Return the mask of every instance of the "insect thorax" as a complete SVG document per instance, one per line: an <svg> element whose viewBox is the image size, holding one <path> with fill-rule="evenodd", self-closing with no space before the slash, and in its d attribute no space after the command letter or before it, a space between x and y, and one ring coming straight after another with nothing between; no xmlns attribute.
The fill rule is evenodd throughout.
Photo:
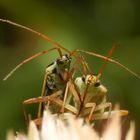
<svg viewBox="0 0 140 140"><path fill-rule="evenodd" d="M47 90L47 95L49 95L59 90L65 91L64 90L64 89L66 85L66 83L68 79L68 75L70 67L71 59L72 58L67 55L63 55L63 56L59 58L53 63L49 65L46 69L46 73L48 73L47 78L46 84Z"/></svg>

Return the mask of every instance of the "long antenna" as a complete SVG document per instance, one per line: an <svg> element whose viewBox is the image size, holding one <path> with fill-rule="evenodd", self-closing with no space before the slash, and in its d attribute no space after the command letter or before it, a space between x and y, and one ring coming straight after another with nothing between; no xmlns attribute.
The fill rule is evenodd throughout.
<svg viewBox="0 0 140 140"><path fill-rule="evenodd" d="M56 48L60 48L64 50L69 53L70 53L70 51L58 43L54 41L47 36L37 31L36 31L33 29L29 27L27 27L25 26L14 22L6 19L0 19L0 22L2 22L10 24L20 28L24 29L33 33L36 34L36 35L41 37L46 40L51 44L55 46Z"/></svg>
<svg viewBox="0 0 140 140"><path fill-rule="evenodd" d="M44 51L38 53L24 60L13 69L3 78L3 81L6 81L16 70L26 63L34 59L34 58L38 58L37 57L47 53L53 50L58 49L56 48L51 48L51 49Z"/></svg>
<svg viewBox="0 0 140 140"><path fill-rule="evenodd" d="M12 25L13 25L20 28L24 29L32 33L33 33L38 36L44 39L54 46L58 51L61 57L62 55L62 54L60 50L61 49L62 49L68 53L71 54L71 52L67 49L58 43L49 38L48 36L41 33L29 27L27 27L23 25L19 24L9 20L4 19L0 19L0 22L6 23ZM17 69L27 62L28 62L33 59L43 54L48 53L44 51L42 52L40 52L26 59L15 67L11 72L10 70L10 73L6 75L6 77L2 80L7 80ZM73 53L73 58L74 56L76 60L81 63L78 57L74 54Z"/></svg>
<svg viewBox="0 0 140 140"><path fill-rule="evenodd" d="M14 22L6 19L0 19L0 22L2 22L10 24L20 28L24 29L33 33L42 38L46 40L51 44L55 46L56 48L60 48L64 50L70 54L70 56L72 55L78 60L76 55L73 55L77 52L82 52L93 56L98 57L105 60L107 59L107 57L104 56L93 52L83 51L85 50L80 50L78 49L72 52L71 52L67 49L58 43L54 41L47 36L37 31L36 31L33 29L29 27L27 27L25 26ZM140 79L140 76L128 68L117 61L113 59L108 58L108 59L108 61L113 63L116 64L124 69L133 75Z"/></svg>
<svg viewBox="0 0 140 140"><path fill-rule="evenodd" d="M108 54L106 59L105 60L103 64L99 70L98 74L101 75L102 75L103 72L107 65L109 61L108 60L111 56L115 50L118 46L119 45L114 44L112 48L110 50Z"/></svg>
<svg viewBox="0 0 140 140"><path fill-rule="evenodd" d="M117 65L121 67L136 77L140 79L140 76L136 73L130 69L119 62L113 59L109 58L108 59L108 61ZM94 56L95 56L102 59L106 60L107 58L108 57L102 56L104 55L97 54L93 52L86 51L78 49L75 51L80 52Z"/></svg>

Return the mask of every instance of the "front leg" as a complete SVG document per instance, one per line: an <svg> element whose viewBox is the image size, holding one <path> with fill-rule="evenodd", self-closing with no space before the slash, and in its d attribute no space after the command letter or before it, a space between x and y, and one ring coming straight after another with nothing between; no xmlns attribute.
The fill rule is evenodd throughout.
<svg viewBox="0 0 140 140"><path fill-rule="evenodd" d="M49 74L45 73L44 80L43 79L43 84L42 88L41 97L44 97L45 96L46 88L46 83L48 75ZM43 105L41 101L39 104L38 113L38 117L39 119L42 115L42 110L41 112Z"/></svg>
<svg viewBox="0 0 140 140"><path fill-rule="evenodd" d="M85 108L91 108L90 112L89 113L88 118L86 120L87 123L90 123L91 119L91 118L96 107L96 103L87 103L85 106Z"/></svg>
<svg viewBox="0 0 140 140"><path fill-rule="evenodd" d="M47 102L50 102L50 98L55 98L57 101L57 99L62 93L62 91L60 90L56 92L49 96L46 96L42 97L42 96L34 98L26 99L28 100L23 101L22 106L23 106L23 110L26 122L28 123L29 122L28 115L25 108L26 105L38 103L42 105L43 104ZM38 116L38 119L42 117L41 115L39 118Z"/></svg>
<svg viewBox="0 0 140 140"><path fill-rule="evenodd" d="M73 103L75 104L71 106L74 106L75 109L76 107L77 111L81 103L81 99L79 93L78 93L72 80L73 79L69 79L69 81L67 82L64 95L63 104L61 108L60 112L63 113L66 105L71 105L71 101L75 102Z"/></svg>

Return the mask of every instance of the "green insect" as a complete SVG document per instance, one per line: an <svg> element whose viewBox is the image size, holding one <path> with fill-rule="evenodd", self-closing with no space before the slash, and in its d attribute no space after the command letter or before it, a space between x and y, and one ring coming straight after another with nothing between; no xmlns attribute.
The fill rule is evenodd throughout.
<svg viewBox="0 0 140 140"><path fill-rule="evenodd" d="M106 98L107 96L107 88L103 85L101 84L100 79L101 76L108 62L109 57L110 57L116 48L118 46L113 46L109 52L107 58L104 63L100 69L98 74L97 75L93 74L87 74L76 78L74 83L77 90L80 94L81 102L80 102L76 100L74 101L76 109L77 107L78 109L78 115L83 117L87 119L85 120L90 123L94 121L93 120L101 119L102 118L107 119L113 115L111 114L116 112L112 112L112 106L111 102L108 102ZM123 116L128 114L128 111L126 110L119 110L120 115ZM89 71L89 68L87 63L83 60L83 64L85 67L85 71ZM104 111L108 108L109 108L107 112ZM108 116L106 115L108 112Z"/></svg>
<svg viewBox="0 0 140 140"><path fill-rule="evenodd" d="M58 51L60 57L54 61L51 65L47 66L43 82L41 97L34 98L27 100L26 100L22 103L25 104L39 103L38 117L39 119L42 115L42 111L41 110L44 102L50 102L50 101L61 107L61 111L62 113L64 109L66 109L72 112L77 113L77 108L76 108L69 104L69 102L67 94L68 89L70 89L71 90L73 95L76 100L77 101L81 102L81 98L79 94L74 87L75 85L79 86L81 86L76 83L74 85L73 78L74 80L73 74L76 69L74 66L70 66L71 62L71 59L74 58L76 59L77 68L79 68L82 61L80 60L79 59L78 52L84 53L90 55L101 58L101 59L106 60L119 66L123 68L135 76L139 78L140 78L137 74L132 71L117 61L99 54L82 50L78 50L70 51L61 45L51 39L47 36L30 28L14 22L8 20L2 19L0 19L0 22L2 22L10 24L24 29L35 34L40 37L44 39L54 46L55 47L38 53L26 59L15 67L10 73L6 75L6 77L2 80L7 80L15 71L23 65L38 57L42 55L47 54L51 51L56 50ZM62 51L64 51L68 54L64 55L62 54Z"/></svg>
<svg viewBox="0 0 140 140"><path fill-rule="evenodd" d="M63 91L59 98L62 99L63 99L67 81L69 80L70 72L71 57L66 54L67 55L62 55L62 57L55 59L57 60L52 63L53 64L48 65L45 71L44 81L43 83L42 92L41 96L49 96L56 92L60 90ZM40 104L38 115L38 117L41 117L42 115L43 110L42 112L43 109L44 111L45 104L43 108L43 104ZM51 110L53 110L53 112L51 113L59 112L60 108L56 109L57 108L56 106L52 107L51 105Z"/></svg>
<svg viewBox="0 0 140 140"><path fill-rule="evenodd" d="M45 77L47 77L45 83L46 86L43 88L46 88L47 92L46 90L46 95L50 95L55 92L59 90L59 89L63 89L64 87L62 83L66 83L64 82L68 81L69 73L68 73L70 69L71 57L70 57L66 54L67 55L63 55L61 58L57 58L57 60L51 64L47 66L45 73Z"/></svg>

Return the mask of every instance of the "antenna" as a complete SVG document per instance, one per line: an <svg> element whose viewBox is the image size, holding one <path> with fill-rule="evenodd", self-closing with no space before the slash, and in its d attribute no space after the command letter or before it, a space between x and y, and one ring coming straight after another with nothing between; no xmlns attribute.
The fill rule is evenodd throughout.
<svg viewBox="0 0 140 140"><path fill-rule="evenodd" d="M59 52L60 56L62 55L60 51L60 48L65 51L69 53L71 57L73 54L73 57L81 63L81 62L75 54L75 53L80 52L82 52L96 57L106 60L107 58L107 61L111 62L121 67L133 75L140 79L140 76L128 68L117 61L113 59L108 58L102 55L92 52L85 51L83 50L78 50L80 49L75 50L72 52L67 49L58 43L49 38L48 36L41 33L29 27L27 27L25 26L14 22L6 19L0 19L0 23L1 22L13 25L20 28L24 29L30 32L35 34L40 37L44 39L57 48ZM10 72L8 77L10 77L12 75L13 71L15 71L21 66L18 66L18 68L15 68ZM5 81L8 78L4 78ZM18 65L22 65L24 64L20 64Z"/></svg>
<svg viewBox="0 0 140 140"><path fill-rule="evenodd" d="M10 24L20 28L24 29L33 33L37 35L38 36L39 36L46 40L51 44L55 46L56 48L60 48L64 50L69 53L70 53L70 51L58 43L54 41L47 36L37 31L36 31L33 29L29 27L27 27L23 25L19 24L9 20L4 19L0 19L0 22L2 22Z"/></svg>
<svg viewBox="0 0 140 140"><path fill-rule="evenodd" d="M3 81L6 81L16 70L26 63L38 57L39 56L40 56L49 52L58 48L51 48L51 49L44 51L38 53L24 60L13 69L3 78Z"/></svg>
<svg viewBox="0 0 140 140"><path fill-rule="evenodd" d="M75 51L80 52L94 56L105 60L108 59L108 61L117 65L124 69L130 73L134 76L140 79L140 76L136 73L130 69L119 62L113 59L105 57L105 56L98 54L97 54L93 52L86 51L78 49Z"/></svg>
<svg viewBox="0 0 140 140"><path fill-rule="evenodd" d="M99 70L99 74L98 72L99 78L101 76L109 61L108 61L111 56L115 50L119 45L118 44L116 45L115 43L108 53L107 57L104 62L100 69Z"/></svg>

